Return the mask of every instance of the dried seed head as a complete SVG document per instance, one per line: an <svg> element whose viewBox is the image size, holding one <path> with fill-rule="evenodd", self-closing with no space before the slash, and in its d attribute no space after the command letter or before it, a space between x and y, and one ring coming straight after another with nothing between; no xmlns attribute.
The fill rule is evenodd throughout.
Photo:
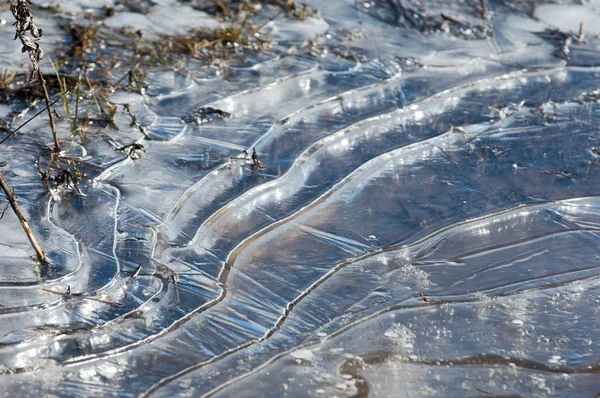
<svg viewBox="0 0 600 398"><path fill-rule="evenodd" d="M15 28L15 41L18 37L22 44L22 52L27 52L33 67L33 71L32 76L39 70L39 63L43 57L43 52L37 41L42 37L42 30L36 27L34 22L32 13L29 9L29 5L33 3L29 0L9 0L11 11L16 21L14 24Z"/></svg>

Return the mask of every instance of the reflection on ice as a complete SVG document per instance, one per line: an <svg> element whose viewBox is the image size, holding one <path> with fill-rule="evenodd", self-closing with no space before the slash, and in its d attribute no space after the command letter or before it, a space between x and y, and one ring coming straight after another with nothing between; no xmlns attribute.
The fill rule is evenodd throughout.
<svg viewBox="0 0 600 398"><path fill-rule="evenodd" d="M273 27L274 50L230 67L226 73L212 66L184 75L164 66L149 71L150 86L140 94L113 92L109 101L120 106L114 121L121 128L99 132L83 144L64 145L67 155L79 158L85 177L78 192L62 192L51 199L38 177L36 150L48 134L43 116L30 123L40 136L18 135L2 152L11 169L6 173L52 265L33 264L17 219L8 212L0 221L0 317L0 377L7 396L28 393L74 396L118 394L165 396L391 396L400 390L411 396L592 396L597 393L598 352L597 339L600 209L597 191L600 181L597 46L590 37L563 57L556 55L566 42L547 29L557 25L567 31L595 5L545 4L533 9L522 2L486 2L489 15L482 19L481 3L426 1L409 13L395 2L312 1L322 16L292 22L282 17L265 23ZM121 8L104 22L108 30L133 25L150 35L175 34L186 26L211 26L217 22L195 6L150 2L144 14ZM68 7L74 14L97 5L79 0ZM261 168L243 156L256 148ZM174 12L183 13L178 25L166 23ZM15 62L12 52L0 60L12 66ZM59 129L69 130L68 122L59 120Z"/></svg>

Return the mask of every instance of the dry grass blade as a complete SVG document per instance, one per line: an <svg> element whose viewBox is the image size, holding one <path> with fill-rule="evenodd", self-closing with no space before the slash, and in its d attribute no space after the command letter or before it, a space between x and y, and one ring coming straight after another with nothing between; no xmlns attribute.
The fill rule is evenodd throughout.
<svg viewBox="0 0 600 398"><path fill-rule="evenodd" d="M13 81L16 75L16 71L9 72L8 70L3 70L1 74L0 75L0 89L4 89L8 87Z"/></svg>

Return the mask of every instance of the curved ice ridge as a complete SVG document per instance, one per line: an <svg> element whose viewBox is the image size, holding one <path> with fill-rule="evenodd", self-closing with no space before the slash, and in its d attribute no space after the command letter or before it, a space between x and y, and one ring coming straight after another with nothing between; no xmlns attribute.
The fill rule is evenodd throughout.
<svg viewBox="0 0 600 398"><path fill-rule="evenodd" d="M574 391L558 374L565 373L581 386L577 393L597 392L589 376L597 371L596 329L588 322L597 318L599 205L597 194L600 162L597 94L600 72L596 67L565 66L594 60L588 42L573 50L570 61L552 56L557 44L538 33L545 27L499 1L489 23L494 34L485 40L464 40L398 26L377 14L345 2L330 15L325 3L312 2L322 7L333 36L332 51L310 58L300 51L263 60L248 68L232 68L232 76L212 79L187 78L169 85L169 71L152 71L158 84L145 96L115 95L114 103L128 103L139 125L103 136L89 149L71 145L67 153L82 157L92 182L82 183L83 196L69 194L49 203L44 188L30 182L35 173L30 138L18 136L5 153L14 172L9 176L55 267L31 269L23 255L8 257L1 284L0 373L6 394L18 394L24 385L33 393L83 396L126 392L131 395L245 396L251 382L281 396L285 385L293 395L390 395L380 377L390 375L392 387L412 383L392 376L406 373L445 396L461 396L454 387L500 395L502 385L479 386L480 372L498 371L511 394L529 393L525 384L512 384L511 371L530 377L541 396ZM461 6L441 5L453 32L468 36L467 27L480 20ZM203 106L221 109L233 116L192 125L181 119ZM3 234L2 253L27 252L21 239ZM238 157L241 151L256 147L264 168L257 169ZM132 142L144 144L145 152L139 160L115 149ZM426 366L453 381L447 391L429 374L413 375ZM86 297L60 297L67 286ZM348 61L335 45L359 53ZM119 111L118 125L128 125L131 115ZM19 226L8 214L2 225L11 230ZM369 34L354 25L367 17ZM563 334L556 325L571 328Z"/></svg>

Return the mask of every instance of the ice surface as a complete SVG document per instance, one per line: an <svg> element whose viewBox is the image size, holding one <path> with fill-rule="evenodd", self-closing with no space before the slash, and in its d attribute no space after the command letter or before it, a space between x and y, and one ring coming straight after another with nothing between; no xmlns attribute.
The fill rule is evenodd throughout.
<svg viewBox="0 0 600 398"><path fill-rule="evenodd" d="M600 1L533 3L487 0L488 16L482 19L480 2L311 0L321 15L300 22L281 15L265 25L271 27L274 48L223 70L205 64L184 75L166 66L148 71L149 87L140 93L117 91L108 100L120 106L114 118L119 130L98 129L84 146L71 141L67 120L57 120L66 153L79 160L86 177L77 192L47 193L36 168L49 166L37 156L51 136L43 114L2 147L3 170L52 265L34 264L31 250L15 216L9 210L0 221L0 382L5 396L265 396L418 396L457 397L472 396L593 397L599 393L599 345L600 175L600 55L593 19ZM188 4L164 1L140 2L142 11L108 2L69 1L69 13L100 12L103 5L115 5L117 14L105 20L104 29L142 28L149 37L178 34L188 27L217 27L216 19ZM24 63L7 25L0 65L21 68ZM39 17L48 33L48 54L66 40L46 9ZM35 111L4 104L1 113L22 112L15 125ZM241 155L256 148L263 167L256 168ZM118 148L134 143L143 144L144 152L135 157ZM583 20L586 36L579 45L577 34ZM68 286L76 296L62 297Z"/></svg>

